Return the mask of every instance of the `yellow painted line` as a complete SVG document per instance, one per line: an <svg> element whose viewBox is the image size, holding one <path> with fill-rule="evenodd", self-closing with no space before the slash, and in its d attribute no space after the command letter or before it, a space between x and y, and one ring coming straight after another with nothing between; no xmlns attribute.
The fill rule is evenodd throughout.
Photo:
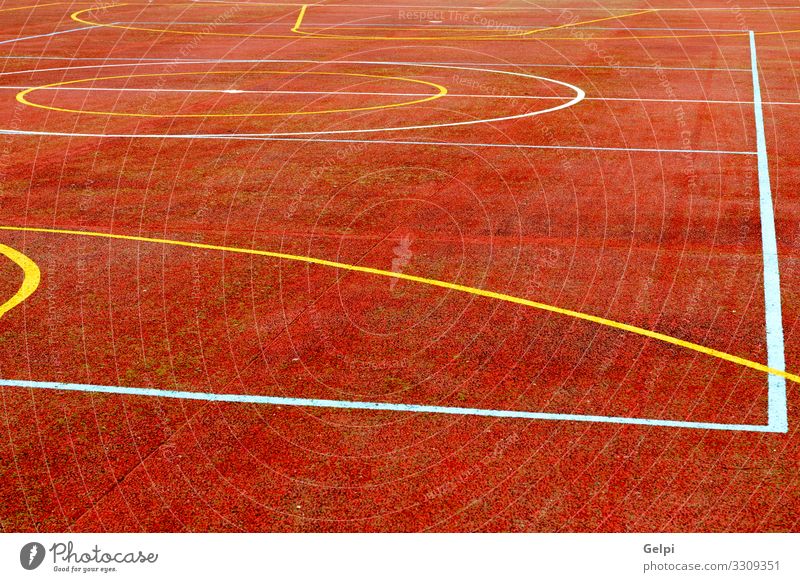
<svg viewBox="0 0 800 582"><path fill-rule="evenodd" d="M183 31L160 28L141 27L137 26L111 24L88 20L81 17L84 13L96 11L97 7L81 10L71 13L70 18L74 21L94 26L127 30L163 33L196 36L209 36L251 38L298 39L297 34L287 34L281 35L226 33L221 32L203 31L199 32L193 31ZM213 7L227 6L226 4L184 3L167 5L172 6ZM123 3L104 6L104 9L116 8L126 6L139 6L140 4ZM145 3L143 6L152 6ZM230 5L235 3L226 3Z"/></svg>
<svg viewBox="0 0 800 582"><path fill-rule="evenodd" d="M511 39L538 34L543 35L547 33L566 28L572 28L579 30L583 26L611 20L617 20L661 11L661 9L650 9L636 12L542 28L518 33L483 36L453 35L437 37L433 36L422 36L418 37L398 36L336 35L302 31L298 30L306 8L304 4L301 15L292 31L302 34L318 37L353 40L357 39L372 40L474 40ZM711 33L668 35L641 35L609 36L603 37L595 36L587 37L586 40L631 40L654 39L703 38L749 36L749 32L737 32L733 33ZM757 35L767 35L788 34L800 32L799 30L756 32ZM554 37L542 36L541 40L585 40L581 37ZM401 30L414 30L412 29L397 29Z"/></svg>
<svg viewBox="0 0 800 582"><path fill-rule="evenodd" d="M304 72L282 71L201 71L163 74L159 73L107 76L60 82L29 88L17 93L16 100L20 103L33 107L47 110L71 113L126 117L165 118L261 117L332 114L337 113L378 110L415 105L441 98L447 94L447 88L438 84L422 80L403 77L357 73L321 72L316 71ZM40 104L28 100L27 96L36 91L61 87L75 84L108 80L154 77L200 75L232 75L235 74L243 75L260 74L295 75L301 76L312 75L341 76L410 82L429 86L437 90L435 94L422 98L401 102L370 106L321 110L285 112L251 113L232 113L172 114L155 114L82 110Z"/></svg>
<svg viewBox="0 0 800 582"><path fill-rule="evenodd" d="M298 32L308 7L307 5L303 5L300 10L297 18L295 24L291 30L294 32Z"/></svg>
<svg viewBox="0 0 800 582"><path fill-rule="evenodd" d="M786 12L797 13L792 7L754 7L750 8L702 7L651 7L652 10L671 12L721 12L746 11ZM454 9L452 6L406 5L406 8L422 8L432 10L446 9L461 13L480 9L482 13L507 12L524 12L529 13L529 7L517 6L504 7L498 6L489 8L474 6L463 6ZM251 6L280 6L301 7L308 3L302 2L259 2L224 0L216 2L210 0L198 1L193 3L201 6L218 7L240 4ZM391 5L347 3L318 3L317 6L328 8L332 7L353 8L391 8ZM107 6L88 1L71 1L69 2L60 2L56 4L83 5L92 5L96 8ZM186 6L187 2L159 2L156 6ZM131 6L153 6L152 2L125 2Z"/></svg>
<svg viewBox="0 0 800 582"><path fill-rule="evenodd" d="M524 34L527 35L539 33L543 33L566 28L572 28L590 24L632 17L655 12L657 11L652 9L620 15L618 15L573 23L568 23L563 25L548 27L530 31Z"/></svg>
<svg viewBox="0 0 800 582"><path fill-rule="evenodd" d="M66 4L66 2L55 2L53 3L49 3L33 5L19 7L9 8L0 9L0 12L7 12L28 9L32 10L38 8L57 5Z"/></svg>
<svg viewBox="0 0 800 582"><path fill-rule="evenodd" d="M577 22L543 28L505 34L475 35L418 36L387 36L331 34L302 31L300 27L307 10L307 5L303 5L292 32L316 38L326 38L344 40L486 40L509 39L523 39L533 34L586 25L611 20L617 20L654 12L655 10L647 10Z"/></svg>
<svg viewBox="0 0 800 582"><path fill-rule="evenodd" d="M321 31L333 29L342 30L367 31L371 30L384 31L413 32L434 31L445 32L449 31L454 32L465 32L473 34L478 33L482 30L490 31L494 29L499 30L506 29L511 33L514 29L519 30L521 26L508 24L508 25L489 26L483 27L476 26L468 27L446 26L428 26L428 25L403 28L396 26L356 26L332 24L325 25L321 24L314 25L310 25L306 23L303 28L307 31Z"/></svg>
<svg viewBox="0 0 800 582"><path fill-rule="evenodd" d="M506 294L408 274L389 271L306 256L259 250L215 245L176 240L154 238L89 231L9 226L0 226L0 230L71 235L152 243L268 257L397 279L413 282L525 306L624 331L673 345L762 372L782 377L796 383L800 383L800 375L790 373L772 368L757 362L711 348L653 331L627 324Z"/></svg>
<svg viewBox="0 0 800 582"><path fill-rule="evenodd" d="M83 18L83 14L95 11L127 6L143 6L152 7L154 4L126 3L103 5L77 11L70 15L71 19L80 23L92 26L179 35L251 38L296 39L298 34L308 38L326 38L336 40L467 40L471 41L512 40L530 40L533 34L541 34L569 27L576 28L586 24L630 17L647 13L660 12L696 12L694 8L655 8L643 11L556 26L519 33L483 36L468 36L454 35L446 36L392 37L324 34L299 30L307 11L308 4L268 3L246 3L239 2L213 3L193 2L195 3L174 3L158 4L157 6L214 7L242 4L253 6L300 6L300 10L294 26L289 30L295 34L255 34L176 30L165 28L156 28L104 23ZM720 33L671 35L636 35L605 37L591 37L591 40L636 40L659 39L707 38L748 36L748 32ZM536 39L560 41L584 41L583 37L559 37L537 36ZM800 29L759 32L755 35L785 35L799 33ZM753 8L741 10L770 10L765 8ZM332 6L353 7L346 5L323 5Z"/></svg>
<svg viewBox="0 0 800 582"><path fill-rule="evenodd" d="M41 276L39 268L33 261L23 254L16 250L6 245L0 244L0 253L8 258L18 265L23 270L24 276L23 281L17 292L0 306L0 317L24 301L35 292L40 283Z"/></svg>

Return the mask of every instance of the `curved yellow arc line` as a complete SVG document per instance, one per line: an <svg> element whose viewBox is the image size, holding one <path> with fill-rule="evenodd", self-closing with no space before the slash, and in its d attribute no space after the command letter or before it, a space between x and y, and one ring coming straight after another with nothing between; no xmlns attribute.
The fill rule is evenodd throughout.
<svg viewBox="0 0 800 582"><path fill-rule="evenodd" d="M17 292L0 306L0 317L24 301L33 294L40 284L41 274L37 265L25 255L14 249L6 245L0 244L0 253L8 258L15 263L23 270L24 276L23 281Z"/></svg>
<svg viewBox="0 0 800 582"><path fill-rule="evenodd" d="M297 34L273 35L262 34L256 35L233 33L179 31L173 30L125 25L111 24L88 20L79 17L84 13L97 11L98 7L87 8L71 13L70 18L75 21L84 24L94 26L127 30L164 33L197 36L215 36L249 38L297 39ZM102 6L102 10L126 6L150 6L136 3L121 3ZM176 3L164 4L171 6L183 6L204 7L204 3ZM235 1L228 4L240 4ZM216 6L209 2L208 6ZM215 4L218 7L225 4Z"/></svg>
<svg viewBox="0 0 800 582"><path fill-rule="evenodd" d="M772 368L760 363L711 348L643 328L584 313L558 307L510 295L428 278L306 256L259 250L189 242L185 241L77 230L8 226L0 226L0 230L72 235L144 242L268 257L404 280L525 306L562 315L635 334L687 349L762 372L785 378L796 383L800 383L800 375Z"/></svg>
<svg viewBox="0 0 800 582"><path fill-rule="evenodd" d="M71 113L125 117L166 118L204 118L227 117L263 117L328 114L386 109L414 105L441 98L447 94L447 88L438 84L418 79L393 76L356 73L322 72L264 71L202 71L198 72L159 73L124 75L88 78L54 83L28 88L16 94L16 100L24 105L47 110ZM81 110L39 104L28 100L27 96L36 91L81 83L107 80L152 77L200 75L221 75L224 74L250 74L315 75L346 76L410 82L430 86L438 92L426 97L402 102L371 106L323 110L288 112L250 113L236 114L232 113L184 114L154 114Z"/></svg>

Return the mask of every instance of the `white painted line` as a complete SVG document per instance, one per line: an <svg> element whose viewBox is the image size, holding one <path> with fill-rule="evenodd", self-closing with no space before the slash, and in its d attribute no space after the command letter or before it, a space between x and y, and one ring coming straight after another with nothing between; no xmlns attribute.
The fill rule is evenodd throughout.
<svg viewBox="0 0 800 582"><path fill-rule="evenodd" d="M295 62L317 64L398 64L411 66L440 65L469 66L480 67L488 66L503 67L538 68L588 69L654 70L654 66L623 66L601 65L584 65L547 63L469 62L433 62L425 61L417 62L411 61L401 62L336 60L332 61L305 60L261 59L188 59L179 58L167 59L162 58L90 57L23 56L17 55L0 56L1 58L9 59L52 60L83 61L116 61L123 60L132 65L146 61L161 61L195 63L290 63ZM743 72L750 74L751 70L747 68L715 68L693 67L676 67L660 66L659 70L694 71Z"/></svg>
<svg viewBox="0 0 800 582"><path fill-rule="evenodd" d="M396 403L335 400L241 394L210 393L97 385L50 382L41 382L1 379L0 386L44 390L69 391L189 400L283 406L401 412L406 413L441 414L468 416L538 420L584 422L708 430L755 432L776 432L770 425L747 425L656 419L558 413L552 413L455 407Z"/></svg>
<svg viewBox="0 0 800 582"><path fill-rule="evenodd" d="M585 93L578 88L563 82L518 72L458 67L445 65L425 65L417 63L418 67L453 69L494 73L548 81L570 88L576 92L576 97L572 100L554 107L525 114L464 122L434 124L423 126L412 126L355 130L237 134L109 134L71 132L59 132L0 129L0 133L11 135L108 138L157 139L222 139L276 141L308 141L334 143L354 143L400 145L412 145L525 149L554 149L596 151L612 151L728 155L752 155L756 152L720 150L705 150L650 148L626 148L587 146L519 144L502 144L385 140L325 139L320 136L339 134L388 132L469 125L479 123L489 123L529 117L566 108L577 103L585 97ZM77 67L60 67L53 70L65 70L73 68L96 68L134 66L128 63L122 64L102 64ZM371 64L407 64L405 63L374 61L348 61L352 63ZM164 64L163 62L137 63L135 66L152 66ZM321 63L318 61L303 61L283 60L277 62L286 62ZM7 72L0 75L19 74L19 72Z"/></svg>
<svg viewBox="0 0 800 582"><path fill-rule="evenodd" d="M312 91L290 90L251 90L229 89L193 89L110 87L63 87L45 87L38 90L45 91L105 91L128 92L161 92L194 93L260 94L317 95L387 96L399 97L429 97L430 93L385 92L359 91ZM679 103L753 105L753 100L719 100L697 99L635 98L613 97L585 97L584 101L603 101L673 103ZM446 98L508 99L513 100L553 100L560 101L573 99L569 96L504 95L447 93ZM0 86L0 90L22 90L31 88L31 85L23 86ZM800 102L762 102L762 105L800 105Z"/></svg>
<svg viewBox="0 0 800 582"><path fill-rule="evenodd" d="M481 124L488 124L528 118L554 112L574 106L584 99L585 95L583 90L571 84L559 80L516 71L485 69L471 68L442 65L419 65L415 65L424 68L443 69L489 73L535 80L560 86L575 92L575 96L571 100L547 108L499 117L471 119L465 121L432 123L426 124L357 129L312 131L274 132L267 134L260 133L252 134L236 134L241 136L261 137L265 135L272 137L336 135L357 134L368 134L426 129L437 129L451 127L460 127ZM99 64L91 67L98 68L126 66L118 64ZM164 63L140 63L135 66L151 66ZM394 62L382 62L381 65L394 64L403 64ZM364 61L359 64L376 64L370 61ZM297 61L284 61L285 62L313 62L315 61ZM0 76L19 73L0 73Z"/></svg>
<svg viewBox="0 0 800 582"><path fill-rule="evenodd" d="M156 60L137 64L125 63L110 63L91 65L85 65L62 67L54 67L39 69L16 70L0 72L0 77L5 76L11 76L25 74L36 74L45 72L66 71L103 68L126 67L138 67L164 65L170 65L175 63L171 61L160 61Z"/></svg>
<svg viewBox="0 0 800 582"><path fill-rule="evenodd" d="M759 198L764 276L764 290L766 318L766 334L768 367L785 372L785 356L778 254L775 225L763 115L755 38L753 31L749 32L752 69L758 168ZM769 374L769 424L777 432L788 432L788 416L785 378Z"/></svg>
<svg viewBox="0 0 800 582"><path fill-rule="evenodd" d="M54 36L78 31L91 29L100 27L96 25L92 25L94 26L89 26L44 34L16 38L4 41L0 41L0 45L19 42L34 39Z"/></svg>

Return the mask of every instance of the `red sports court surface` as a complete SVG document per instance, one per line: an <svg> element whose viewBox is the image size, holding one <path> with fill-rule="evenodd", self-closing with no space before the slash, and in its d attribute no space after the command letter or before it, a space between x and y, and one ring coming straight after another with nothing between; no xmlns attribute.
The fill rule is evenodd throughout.
<svg viewBox="0 0 800 582"><path fill-rule="evenodd" d="M800 496L797 388L800 255L798 148L800 9L784 1L651 0L364 3L181 2L104 4L16 1L0 4L0 253L0 396L0 528L10 531L797 531Z"/></svg>

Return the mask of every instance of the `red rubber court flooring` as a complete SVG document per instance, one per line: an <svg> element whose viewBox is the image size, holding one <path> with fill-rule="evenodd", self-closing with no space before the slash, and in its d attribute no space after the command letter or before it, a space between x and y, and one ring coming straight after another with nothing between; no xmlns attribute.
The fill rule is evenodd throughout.
<svg viewBox="0 0 800 582"><path fill-rule="evenodd" d="M0 245L0 297L7 302L39 272L29 296L0 311L0 529L7 531L798 531L800 451L797 396L800 254L798 149L800 10L786 2L645 0L543 2L414 0L413 7L340 0L311 5L251 2L132 3L104 8L81 2L30 3L18 0L0 4ZM786 404L778 409L768 379L776 354L767 340L769 277L764 261L764 179L768 174L774 207ZM202 394L283 397L284 403L230 402L115 393L119 387ZM554 414L550 420L440 413L424 407ZM381 410L294 405L309 400L423 406ZM755 94L750 30L756 47L760 96ZM92 392L79 385L107 386L112 392Z"/></svg>

